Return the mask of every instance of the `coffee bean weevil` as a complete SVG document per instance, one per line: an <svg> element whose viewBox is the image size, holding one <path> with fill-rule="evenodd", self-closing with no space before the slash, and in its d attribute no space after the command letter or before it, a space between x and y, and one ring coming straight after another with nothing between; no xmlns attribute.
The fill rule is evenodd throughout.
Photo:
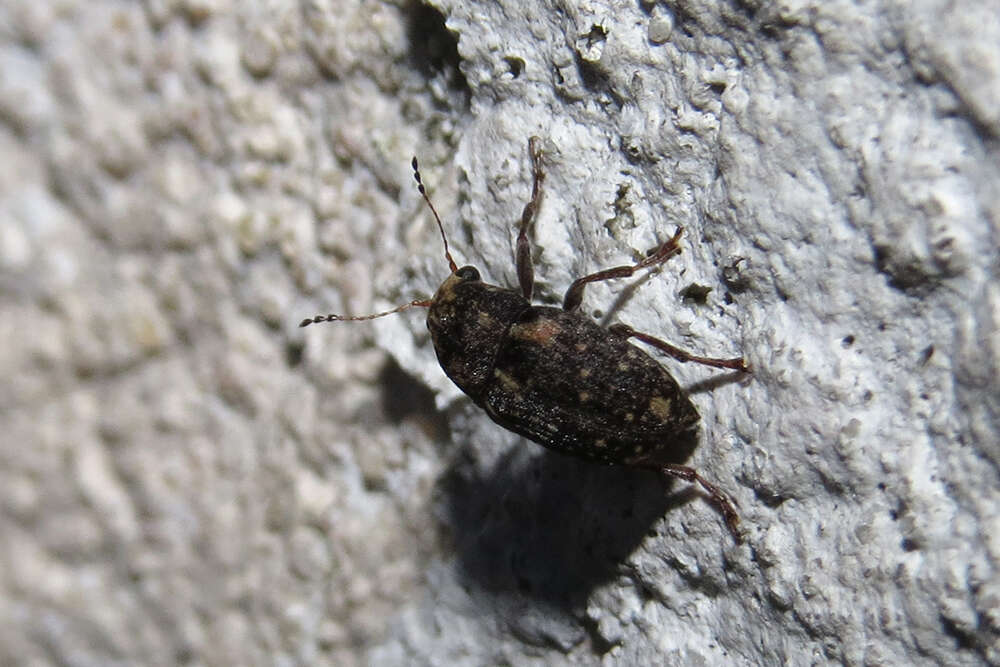
<svg viewBox="0 0 1000 667"><path fill-rule="evenodd" d="M631 276L640 270L659 265L678 252L682 228L648 257L634 264L598 271L575 280L566 292L561 309L531 305L533 273L528 234L540 202L545 175L541 165L540 138L532 137L528 142L533 174L533 190L521 217L516 246L516 268L521 292L484 283L473 265L459 268L451 256L442 222L423 185L416 157L411 160L417 187L434 216L440 231L450 272L432 299L412 301L388 311L363 316L319 315L301 321L301 327L320 322L369 320L416 307L428 308L427 324L439 363L448 377L499 425L554 450L601 463L651 468L688 482L697 482L722 514L736 541L741 541L734 502L692 468L675 463L682 439L695 437L700 417L683 390L658 362L627 340L633 337L680 361L748 372L744 359L717 359L694 356L666 342L618 323L604 329L578 311L586 284Z"/></svg>

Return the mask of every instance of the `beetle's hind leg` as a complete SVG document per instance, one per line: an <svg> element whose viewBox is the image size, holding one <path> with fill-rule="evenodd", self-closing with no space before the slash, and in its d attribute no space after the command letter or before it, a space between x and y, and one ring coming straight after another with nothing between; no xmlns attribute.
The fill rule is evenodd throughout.
<svg viewBox="0 0 1000 667"><path fill-rule="evenodd" d="M722 514L731 533L738 543L743 541L738 531L739 517L735 509L735 502L717 487L706 480L694 469L686 466L674 464L664 464L660 467L664 473L688 482L697 482L708 495L710 500Z"/></svg>
<svg viewBox="0 0 1000 667"><path fill-rule="evenodd" d="M541 138L532 135L528 143L529 153L532 164L533 186L530 200L525 206L523 210L517 238L516 253L516 266L519 283L524 297L530 301L533 289L533 268L530 244L528 238L528 231L535 218L540 203L542 192L541 187L545 177L541 164Z"/></svg>
<svg viewBox="0 0 1000 667"><path fill-rule="evenodd" d="M705 357L694 355L655 337L635 330L626 324L617 323L608 327L610 332L626 338L634 338L652 346L681 362L693 362L708 366L719 368L726 368L745 372L749 372L748 366L743 358L722 359Z"/></svg>
<svg viewBox="0 0 1000 667"><path fill-rule="evenodd" d="M636 264L616 267L589 274L576 280L571 284L564 297L563 310L570 311L577 309L582 301L584 289L587 284L618 278L626 278L630 277L640 270L658 265L664 262L672 256L680 252L679 240L683 231L683 227L679 227L673 237L659 247L655 252Z"/></svg>

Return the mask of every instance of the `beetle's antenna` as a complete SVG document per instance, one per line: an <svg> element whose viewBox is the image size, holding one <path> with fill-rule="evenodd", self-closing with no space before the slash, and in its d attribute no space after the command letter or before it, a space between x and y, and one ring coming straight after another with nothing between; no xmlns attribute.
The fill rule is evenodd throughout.
<svg viewBox="0 0 1000 667"><path fill-rule="evenodd" d="M418 190L434 215L444 243L445 253L451 272L454 273L458 268L449 251L448 243L441 220L427 193L419 171L417 158L414 156L411 163L413 170L415 179L418 185Z"/></svg>
<svg viewBox="0 0 1000 667"><path fill-rule="evenodd" d="M421 307L428 308L432 306L434 300L415 300L387 311L368 315L352 316L335 314L319 315L304 319L299 326L305 327L311 324L326 322L347 321L360 321L371 320L400 312L415 307ZM414 156L411 163L419 191L432 212L440 231L444 245L446 258L452 273L456 272L458 267L450 253L448 243L439 214L428 196L419 171L418 159Z"/></svg>
<svg viewBox="0 0 1000 667"><path fill-rule="evenodd" d="M323 315L318 315L312 318L307 318L302 321L299 326L304 327L316 323L342 321L356 321L371 320L403 311L413 307L429 307L433 304L431 300L415 300L390 310L374 314L359 316L349 316L333 314Z"/></svg>

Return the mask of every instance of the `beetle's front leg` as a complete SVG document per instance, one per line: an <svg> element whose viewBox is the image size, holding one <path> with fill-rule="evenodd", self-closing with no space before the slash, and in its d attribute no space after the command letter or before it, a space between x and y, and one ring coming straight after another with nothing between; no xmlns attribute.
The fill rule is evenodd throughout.
<svg viewBox="0 0 1000 667"><path fill-rule="evenodd" d="M532 163L533 184L531 198L524 208L520 224L516 248L516 267L520 287L525 298L530 301L533 288L533 269L530 244L528 238L528 231L537 213L541 198L541 187L545 176L541 166L541 138L532 135L528 143L529 153Z"/></svg>

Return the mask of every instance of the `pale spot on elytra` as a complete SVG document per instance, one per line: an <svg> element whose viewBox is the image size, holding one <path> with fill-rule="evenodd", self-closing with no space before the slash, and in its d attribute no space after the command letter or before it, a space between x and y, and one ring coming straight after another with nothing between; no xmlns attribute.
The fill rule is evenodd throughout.
<svg viewBox="0 0 1000 667"><path fill-rule="evenodd" d="M583 368L585 369L581 369L579 374L581 378L585 379L589 377L591 374L591 370L587 368Z"/></svg>
<svg viewBox="0 0 1000 667"><path fill-rule="evenodd" d="M659 419L664 420L671 414L672 403L670 399L660 396L654 396L649 403L649 410Z"/></svg>
<svg viewBox="0 0 1000 667"><path fill-rule="evenodd" d="M624 417L625 421L630 422L634 421L634 414L630 412L626 413Z"/></svg>
<svg viewBox="0 0 1000 667"><path fill-rule="evenodd" d="M586 402L590 400L590 395L589 393L584 391L579 393L579 398L582 403Z"/></svg>
<svg viewBox="0 0 1000 667"><path fill-rule="evenodd" d="M594 441L594 446L598 448L602 448L606 447L607 444L605 439L598 439Z"/></svg>
<svg viewBox="0 0 1000 667"><path fill-rule="evenodd" d="M521 387L517 381L499 369L494 369L494 377L500 381L507 390L512 391L519 391Z"/></svg>

